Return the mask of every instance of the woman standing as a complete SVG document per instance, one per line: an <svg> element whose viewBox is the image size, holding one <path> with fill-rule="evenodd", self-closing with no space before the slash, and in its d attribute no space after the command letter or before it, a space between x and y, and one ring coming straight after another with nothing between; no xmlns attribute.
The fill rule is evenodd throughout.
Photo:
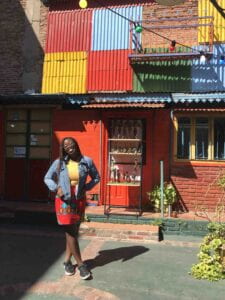
<svg viewBox="0 0 225 300"><path fill-rule="evenodd" d="M60 157L54 161L50 167L44 178L44 182L48 186L49 190L56 193L55 204L55 208L58 224L61 225L65 233L66 239L66 252L64 265L65 271L65 275L73 275L75 272L75 268L71 261L71 257L74 256L82 279L88 279L91 274L87 267L82 261L78 239L78 234L80 223L85 211L85 192L93 188L100 180L99 174L91 158L82 155L77 141L71 137L67 137L62 140L60 147ZM86 182L88 174L92 180Z"/></svg>

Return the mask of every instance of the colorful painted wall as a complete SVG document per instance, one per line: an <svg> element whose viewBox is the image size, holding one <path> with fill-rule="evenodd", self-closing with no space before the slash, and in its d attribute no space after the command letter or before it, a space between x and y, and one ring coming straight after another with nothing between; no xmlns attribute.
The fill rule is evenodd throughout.
<svg viewBox="0 0 225 300"><path fill-rule="evenodd" d="M71 93L104 92L108 91L159 92L192 92L225 91L225 80L223 74L225 70L225 64L220 64L220 59L224 52L225 43L224 26L225 19L222 13L208 0L187 0L182 5L172 6L161 6L153 1L139 5L113 6L117 3L112 2L110 9L95 7L90 1L90 9L75 9L64 1L58 1L50 11L48 17L48 25L42 86L42 93L56 93L60 92ZM131 65L128 56L138 46L145 54L152 51L170 51L170 40L177 40L177 51L184 51L181 45L187 46L186 51L192 48L200 50L205 49L203 43L209 41L209 26L198 27L167 29L169 28L155 29L161 36L144 29L145 27L154 24L149 21L154 19L155 24L166 26L185 24L193 25L197 22L203 23L210 21L204 19L188 21L175 21L179 18L202 17L213 16L214 30L213 37L214 41L213 56L205 65L200 64L199 59L149 62L141 62ZM131 30L131 24L129 20L143 22L144 31L138 34ZM168 16L174 19L173 21L168 20ZM222 6L222 0L217 2Z"/></svg>

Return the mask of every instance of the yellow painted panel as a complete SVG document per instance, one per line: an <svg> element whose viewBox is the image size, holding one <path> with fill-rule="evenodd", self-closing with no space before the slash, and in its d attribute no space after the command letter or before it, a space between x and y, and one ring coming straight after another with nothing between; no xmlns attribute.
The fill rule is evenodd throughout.
<svg viewBox="0 0 225 300"><path fill-rule="evenodd" d="M57 93L61 92L68 93L86 93L87 61L87 53L83 51L78 52L50 53L48 57L44 62L43 72L42 93Z"/></svg>
<svg viewBox="0 0 225 300"><path fill-rule="evenodd" d="M225 42L225 19L215 6L209 1L211 0L199 0L198 3L198 11L199 17L209 16L213 16L214 20L213 19L214 29L214 41L217 42ZM203 27L199 29L199 33L198 38L199 38L199 42L208 42L209 40L209 32L208 27ZM225 6L225 1L223 0L217 0L217 3L223 10ZM202 21L203 23L207 21Z"/></svg>

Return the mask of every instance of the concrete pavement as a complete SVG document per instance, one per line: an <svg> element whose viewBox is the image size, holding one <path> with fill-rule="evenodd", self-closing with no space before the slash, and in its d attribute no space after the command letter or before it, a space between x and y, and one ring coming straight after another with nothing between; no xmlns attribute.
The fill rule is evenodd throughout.
<svg viewBox="0 0 225 300"><path fill-rule="evenodd" d="M63 300L76 299L95 300L120 299L124 300L151 299L177 299L181 300L198 299L220 300L224 299L225 285L224 281L213 283L206 281L199 281L191 277L188 273L193 263L197 262L198 245L202 238L169 237L162 242L137 240L124 242L102 238L81 238L80 243L83 256L92 270L93 276L92 280L82 281L77 273L72 277L64 276L62 265L64 256L64 237L57 227L38 226L12 224L7 226L3 224L0 229L0 255L1 261L0 284L0 299L14 300L21 299L27 300L46 299Z"/></svg>

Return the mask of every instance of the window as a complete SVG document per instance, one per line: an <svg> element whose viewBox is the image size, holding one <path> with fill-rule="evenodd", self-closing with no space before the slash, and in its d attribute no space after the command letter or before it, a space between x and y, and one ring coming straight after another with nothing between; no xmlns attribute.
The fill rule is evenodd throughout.
<svg viewBox="0 0 225 300"><path fill-rule="evenodd" d="M49 159L50 155L51 135L51 111L48 109L37 109L10 109L7 111L6 130L6 154L7 158L47 159Z"/></svg>
<svg viewBox="0 0 225 300"><path fill-rule="evenodd" d="M178 158L189 159L190 157L190 132L191 126L190 119L188 118L180 118L178 121L178 131L177 156Z"/></svg>
<svg viewBox="0 0 225 300"><path fill-rule="evenodd" d="M223 118L218 118L214 120L214 160L225 160L225 119Z"/></svg>
<svg viewBox="0 0 225 300"><path fill-rule="evenodd" d="M206 118L196 118L195 127L196 132L195 137L195 159L208 159L208 119Z"/></svg>
<svg viewBox="0 0 225 300"><path fill-rule="evenodd" d="M177 116L175 119L175 126L176 130L175 139L175 159L196 160L200 161L203 160L213 160L217 161L221 160L225 160L225 118L217 117L212 117L198 116L194 117L190 116Z"/></svg>

